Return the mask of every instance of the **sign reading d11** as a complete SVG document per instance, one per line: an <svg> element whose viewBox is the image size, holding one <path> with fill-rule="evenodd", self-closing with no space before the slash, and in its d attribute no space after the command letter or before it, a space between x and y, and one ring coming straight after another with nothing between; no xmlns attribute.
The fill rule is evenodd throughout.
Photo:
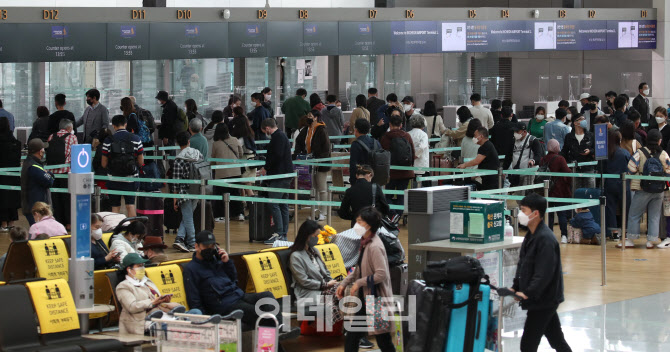
<svg viewBox="0 0 670 352"><path fill-rule="evenodd" d="M608 132L608 124L595 124L595 160L608 160L608 148L607 146L608 140L607 136Z"/></svg>

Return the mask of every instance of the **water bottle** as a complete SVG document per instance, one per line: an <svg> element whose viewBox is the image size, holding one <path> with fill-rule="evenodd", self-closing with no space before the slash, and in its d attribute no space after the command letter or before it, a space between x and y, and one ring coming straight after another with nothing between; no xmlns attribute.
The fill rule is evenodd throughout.
<svg viewBox="0 0 670 352"><path fill-rule="evenodd" d="M512 238L514 235L514 229L511 225L508 219L506 222L504 229L504 236L507 240L507 238Z"/></svg>

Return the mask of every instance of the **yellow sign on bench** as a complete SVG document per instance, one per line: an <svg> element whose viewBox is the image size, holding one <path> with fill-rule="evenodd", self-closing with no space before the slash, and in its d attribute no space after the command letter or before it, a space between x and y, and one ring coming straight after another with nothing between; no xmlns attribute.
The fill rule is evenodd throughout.
<svg viewBox="0 0 670 352"><path fill-rule="evenodd" d="M249 269L249 274L255 288L255 292L263 292L268 291L273 293L274 297L278 299L289 294L286 286L286 282L277 255L273 253L268 252L266 253L251 254L243 256Z"/></svg>
<svg viewBox="0 0 670 352"><path fill-rule="evenodd" d="M315 248L320 253L323 260L327 268L331 274L332 278L335 278L341 275L346 278L347 274L347 271L344 263L343 258L339 249L335 244L316 245Z"/></svg>
<svg viewBox="0 0 670 352"><path fill-rule="evenodd" d="M57 279L63 279L67 281L69 277L69 265L67 249L62 239L48 239L46 240L32 240L28 242L29 245L34 258L37 269L37 276L48 280Z"/></svg>
<svg viewBox="0 0 670 352"><path fill-rule="evenodd" d="M67 281L61 279L40 281L25 283L29 290L42 334L56 333L79 329L80 327L75 305ZM35 241L41 244L42 241Z"/></svg>
<svg viewBox="0 0 670 352"><path fill-rule="evenodd" d="M173 296L170 302L179 303L188 309L188 306L185 289L182 272L179 265L174 264L172 265L162 266L146 268L145 271L147 276L157 287L162 295L172 294Z"/></svg>

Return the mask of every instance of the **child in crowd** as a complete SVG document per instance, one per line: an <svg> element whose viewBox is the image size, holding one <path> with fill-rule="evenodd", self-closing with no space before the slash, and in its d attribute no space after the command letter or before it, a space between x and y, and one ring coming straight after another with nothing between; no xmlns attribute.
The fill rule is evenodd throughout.
<svg viewBox="0 0 670 352"><path fill-rule="evenodd" d="M593 216L588 208L578 208L574 217L570 220L569 239L569 243L592 244L599 245L600 243L596 235L601 233L601 226L594 220ZM578 234L581 230L581 236Z"/></svg>

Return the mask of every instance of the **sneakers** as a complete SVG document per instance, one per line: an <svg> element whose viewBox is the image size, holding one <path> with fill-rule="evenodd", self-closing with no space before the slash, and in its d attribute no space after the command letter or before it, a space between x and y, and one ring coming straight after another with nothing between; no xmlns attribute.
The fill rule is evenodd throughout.
<svg viewBox="0 0 670 352"><path fill-rule="evenodd" d="M374 347L374 344L365 337L364 337L360 339L359 344L359 348L368 349L370 349Z"/></svg>
<svg viewBox="0 0 670 352"><path fill-rule="evenodd" d="M563 235L562 237L561 235L561 242L562 244L566 244L568 243L568 239L567 236Z"/></svg>
<svg viewBox="0 0 670 352"><path fill-rule="evenodd" d="M657 246L651 241L647 241L646 246L647 249L653 249Z"/></svg>
<svg viewBox="0 0 670 352"><path fill-rule="evenodd" d="M314 220L319 221L324 221L328 218L325 215L321 214Z"/></svg>
<svg viewBox="0 0 670 352"><path fill-rule="evenodd" d="M237 220L242 222L245 221L245 217L244 214L239 214L238 218L237 219Z"/></svg>
<svg viewBox="0 0 670 352"><path fill-rule="evenodd" d="M628 248L634 248L635 246L633 242L631 240L627 239L625 241L625 247ZM616 248L622 248L623 245L620 241L616 246Z"/></svg>
<svg viewBox="0 0 670 352"><path fill-rule="evenodd" d="M276 233L274 233L270 238L264 241L264 244L269 245L273 245L276 240L280 239L280 236Z"/></svg>
<svg viewBox="0 0 670 352"><path fill-rule="evenodd" d="M656 246L657 248L662 249L666 249L670 248L670 237L669 237L665 239L662 242Z"/></svg>
<svg viewBox="0 0 670 352"><path fill-rule="evenodd" d="M188 252L192 252L191 253L196 251L195 247L193 246L195 245L191 245L189 246L188 247Z"/></svg>
<svg viewBox="0 0 670 352"><path fill-rule="evenodd" d="M179 250L180 252L187 253L190 251L182 241L176 240L173 244L173 248Z"/></svg>
<svg viewBox="0 0 670 352"><path fill-rule="evenodd" d="M612 232L610 239L614 241L616 241L620 240L620 234L617 232Z"/></svg>
<svg viewBox="0 0 670 352"><path fill-rule="evenodd" d="M215 222L220 223L225 223L226 220L225 217L219 217L215 219Z"/></svg>

